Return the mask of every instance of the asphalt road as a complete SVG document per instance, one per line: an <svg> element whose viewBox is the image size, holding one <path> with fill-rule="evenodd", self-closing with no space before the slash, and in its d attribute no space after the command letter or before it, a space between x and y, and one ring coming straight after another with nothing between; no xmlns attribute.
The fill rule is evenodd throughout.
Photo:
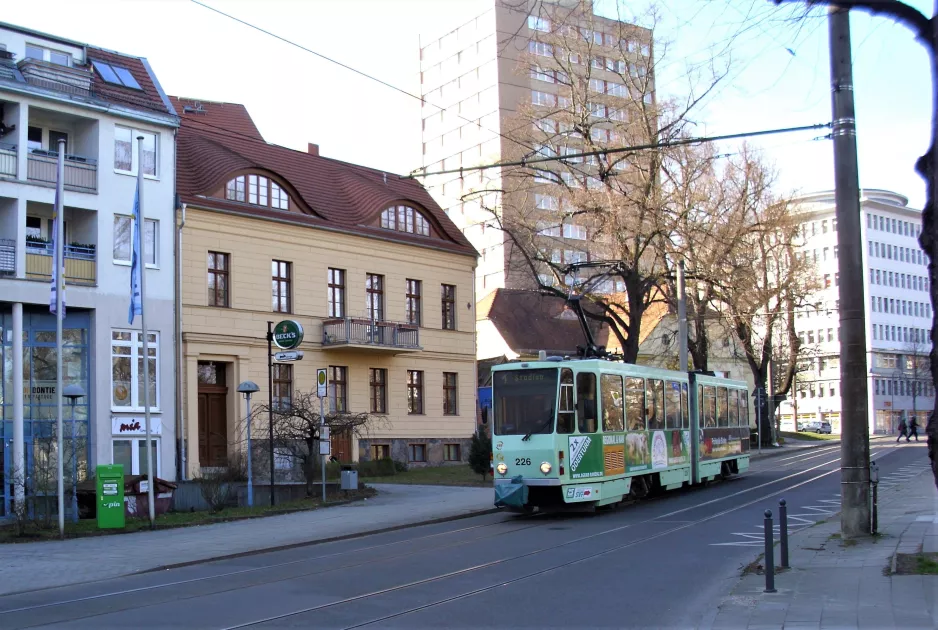
<svg viewBox="0 0 938 630"><path fill-rule="evenodd" d="M762 548L762 515L765 508L777 513L778 498L786 498L792 527L806 527L836 512L839 494L839 445L758 461L746 475L698 489L686 490L592 515L516 516L501 513L349 540L196 565L82 585L0 597L0 628L43 627L99 628L386 627L692 627L707 623L719 602ZM879 440L871 447L885 484L902 482L901 467L926 462L924 446Z"/></svg>

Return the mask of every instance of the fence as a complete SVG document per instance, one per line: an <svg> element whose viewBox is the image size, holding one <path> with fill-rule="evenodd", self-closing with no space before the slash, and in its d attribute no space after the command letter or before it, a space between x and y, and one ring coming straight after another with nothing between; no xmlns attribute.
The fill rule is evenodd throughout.
<svg viewBox="0 0 938 630"><path fill-rule="evenodd" d="M413 325L382 321L374 321L361 319L344 318L323 321L323 345L336 345L347 344L380 346L396 348L406 348L419 349L419 328Z"/></svg>

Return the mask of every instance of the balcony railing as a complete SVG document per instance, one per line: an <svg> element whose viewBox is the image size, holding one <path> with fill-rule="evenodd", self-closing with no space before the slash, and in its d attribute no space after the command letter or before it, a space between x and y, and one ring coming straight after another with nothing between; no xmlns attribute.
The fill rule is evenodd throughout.
<svg viewBox="0 0 938 630"><path fill-rule="evenodd" d="M97 188L97 163L95 159L82 156L65 154L64 186L76 190L86 192L95 192ZM27 180L56 184L56 179L58 152L34 149L28 154Z"/></svg>
<svg viewBox="0 0 938 630"><path fill-rule="evenodd" d="M0 143L0 176L16 177L17 171L17 154L16 145L3 143Z"/></svg>
<svg viewBox="0 0 938 630"><path fill-rule="evenodd" d="M15 274L15 263L16 241L12 239L0 239L0 275L11 275Z"/></svg>
<svg viewBox="0 0 938 630"><path fill-rule="evenodd" d="M65 281L70 284L91 285L96 285L96 247L68 245L64 248L65 258ZM26 275L27 279L51 281L53 251L51 243L46 243L31 241L27 243L26 256Z"/></svg>
<svg viewBox="0 0 938 630"><path fill-rule="evenodd" d="M383 321L372 321L367 319L347 318L326 319L323 323L323 346L336 347L372 347L376 349L385 349L409 351L420 350L419 339L419 327L414 325Z"/></svg>

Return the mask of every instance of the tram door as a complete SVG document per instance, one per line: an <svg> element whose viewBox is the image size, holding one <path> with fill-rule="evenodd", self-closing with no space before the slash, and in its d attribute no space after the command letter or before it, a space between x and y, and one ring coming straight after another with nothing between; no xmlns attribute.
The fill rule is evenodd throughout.
<svg viewBox="0 0 938 630"><path fill-rule="evenodd" d="M596 373L583 372L576 374L576 414L576 434L569 438L569 450L570 474L572 479L587 479L603 475L602 445L599 432L599 422L597 386L597 377Z"/></svg>

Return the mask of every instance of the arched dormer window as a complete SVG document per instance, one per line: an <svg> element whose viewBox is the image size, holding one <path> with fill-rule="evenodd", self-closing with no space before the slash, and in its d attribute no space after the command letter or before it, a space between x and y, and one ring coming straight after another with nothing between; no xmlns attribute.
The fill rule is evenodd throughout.
<svg viewBox="0 0 938 630"><path fill-rule="evenodd" d="M275 182L264 176L256 175L242 175L229 180L226 185L225 197L229 200L249 203L255 205L287 210L289 206L289 198L287 192Z"/></svg>
<svg viewBox="0 0 938 630"><path fill-rule="evenodd" d="M381 217L381 227L387 229L416 234L426 236L430 236L430 225L428 220L418 211L412 207L401 205L397 205L389 208L383 211Z"/></svg>

